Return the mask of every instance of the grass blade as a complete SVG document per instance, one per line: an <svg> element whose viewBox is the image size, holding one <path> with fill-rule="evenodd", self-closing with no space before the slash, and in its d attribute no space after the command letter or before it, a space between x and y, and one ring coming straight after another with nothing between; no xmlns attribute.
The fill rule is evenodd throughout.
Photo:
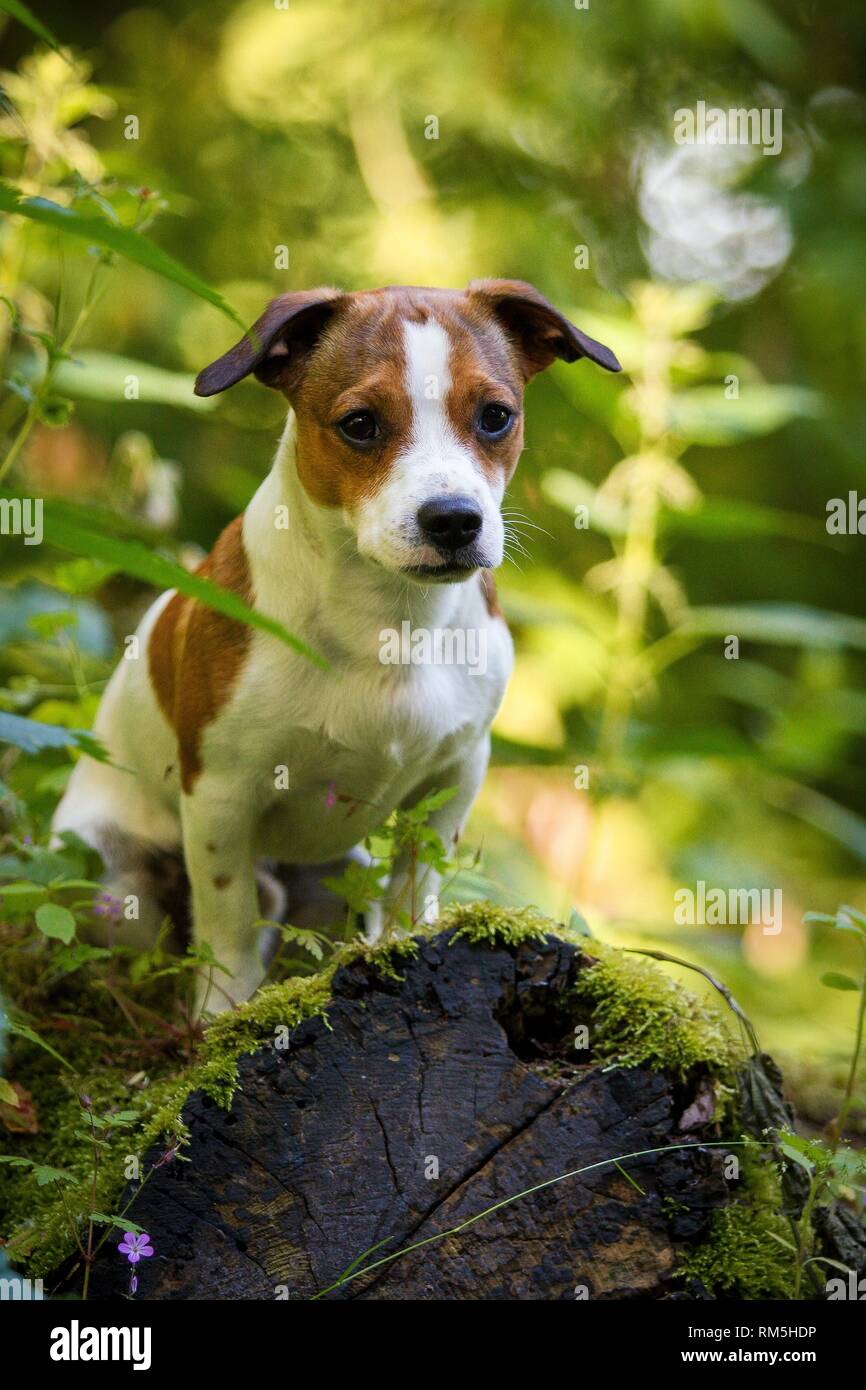
<svg viewBox="0 0 866 1390"><path fill-rule="evenodd" d="M175 562L137 542L107 535L60 517L49 505L45 507L43 524L44 540L54 547L101 561L160 589L174 589L201 602L234 620L259 629L277 638L322 669L330 669L328 663L310 647L275 620L255 611L233 592L216 585L199 575L191 573Z"/></svg>
<svg viewBox="0 0 866 1390"><path fill-rule="evenodd" d="M0 9L22 24L57 53L61 55L61 48L59 42L52 33L21 0L0 0Z"/></svg>
<svg viewBox="0 0 866 1390"><path fill-rule="evenodd" d="M21 215L35 222L117 253L129 260L181 286L218 309L245 332L247 326L223 297L192 272L133 229L112 224L100 217L84 216L73 208L67 208L41 197L22 198L18 190L0 182L0 210L13 215Z"/></svg>

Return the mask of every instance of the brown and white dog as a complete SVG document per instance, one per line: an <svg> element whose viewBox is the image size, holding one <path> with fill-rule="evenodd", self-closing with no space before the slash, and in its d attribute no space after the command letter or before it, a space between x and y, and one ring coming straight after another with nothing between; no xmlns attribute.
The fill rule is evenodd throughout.
<svg viewBox="0 0 866 1390"><path fill-rule="evenodd" d="M138 629L140 660L121 660L105 692L94 726L115 766L81 759L54 817L54 830L72 829L104 855L111 893L140 904L129 938L142 942L160 923L149 867L161 853L183 853L191 888L193 932L231 973L226 993L239 1002L262 981L256 863L262 859L317 866L348 854L396 808L412 805L431 790L456 786L456 794L432 816L445 844L455 842L488 766L489 730L511 673L512 645L489 574L503 559L504 528L499 506L522 449L522 387L553 360L588 358L610 371L620 370L612 352L579 331L527 283L484 279L461 291L403 287L348 293L326 288L282 295L270 304L247 337L200 373L195 392L208 397L252 374L285 394L292 408L272 469L243 513L224 530L200 571L300 637L328 661L327 672L265 632L239 624L174 591L154 602ZM382 633L413 630L483 633L485 670L461 664L384 664L381 658ZM383 912L406 900L408 865L396 863Z"/></svg>

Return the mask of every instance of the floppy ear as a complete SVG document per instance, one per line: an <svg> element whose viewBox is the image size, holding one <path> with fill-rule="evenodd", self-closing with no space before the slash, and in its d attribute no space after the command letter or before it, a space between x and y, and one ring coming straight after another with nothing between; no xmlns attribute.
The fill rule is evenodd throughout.
<svg viewBox="0 0 866 1390"><path fill-rule="evenodd" d="M570 363L584 356L609 371L619 372L622 367L611 350L582 332L560 313L530 284L518 280L490 279L472 281L468 287L468 293L477 296L488 305L512 339L520 355L526 381L558 357Z"/></svg>
<svg viewBox="0 0 866 1390"><path fill-rule="evenodd" d="M253 372L264 384L280 389L289 385L305 355L314 345L342 292L331 287L286 293L273 300L243 338L223 355L203 369L195 379L195 395L210 396L226 389Z"/></svg>

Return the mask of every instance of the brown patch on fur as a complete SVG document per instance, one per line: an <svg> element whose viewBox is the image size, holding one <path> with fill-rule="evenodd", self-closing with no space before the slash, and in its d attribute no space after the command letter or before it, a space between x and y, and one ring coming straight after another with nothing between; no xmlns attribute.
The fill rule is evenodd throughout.
<svg viewBox="0 0 866 1390"><path fill-rule="evenodd" d="M285 390L295 409L297 420L297 464L299 479L310 497L321 505L353 510L363 498L375 493L388 475L398 454L408 445L411 428L411 404L405 393L403 323L406 318L425 321L428 310L402 292L388 295L372 292L349 296L339 306L310 359L305 374L295 389L289 384ZM384 431L381 445L357 451L340 438L335 426L350 410L370 408L377 413Z"/></svg>
<svg viewBox="0 0 866 1390"><path fill-rule="evenodd" d="M178 592L168 603L153 628L148 647L149 673L160 707L177 734L182 790L189 795L201 770L201 740L203 731L228 701L251 642L251 629ZM210 555L195 572L238 594L248 605L254 601L242 535L243 516L238 517L221 533Z"/></svg>
<svg viewBox="0 0 866 1390"><path fill-rule="evenodd" d="M481 587L488 613L493 618L502 618L503 614L498 599L496 584L492 573L488 570L481 570L480 576Z"/></svg>
<svg viewBox="0 0 866 1390"><path fill-rule="evenodd" d="M222 890L228 887L231 883L231 877L225 874L221 874L213 877L212 881L215 888Z"/></svg>

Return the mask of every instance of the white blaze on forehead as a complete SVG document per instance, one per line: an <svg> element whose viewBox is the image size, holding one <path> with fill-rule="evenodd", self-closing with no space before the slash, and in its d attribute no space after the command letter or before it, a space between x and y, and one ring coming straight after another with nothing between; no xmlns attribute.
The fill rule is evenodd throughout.
<svg viewBox="0 0 866 1390"><path fill-rule="evenodd" d="M449 362L451 343L447 333L441 324L431 319L424 323L406 322L404 326L405 360L405 386L412 408L412 444L418 452L431 458L447 456L459 446L450 427L445 406L446 395L451 385Z"/></svg>

